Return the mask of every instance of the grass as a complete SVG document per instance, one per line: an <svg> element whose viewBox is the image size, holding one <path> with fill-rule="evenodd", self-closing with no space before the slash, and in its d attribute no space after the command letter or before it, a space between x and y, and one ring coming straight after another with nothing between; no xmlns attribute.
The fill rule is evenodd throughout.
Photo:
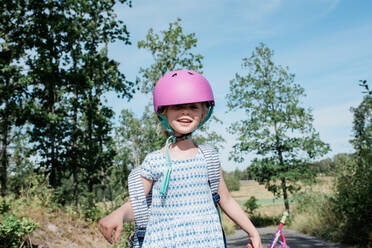
<svg viewBox="0 0 372 248"><path fill-rule="evenodd" d="M283 199L276 199L273 194L266 189L264 185L261 185L257 182L253 180L245 180L241 182L240 191L231 192L232 197L242 206L252 195L257 199L257 203L261 206L254 213L263 217L276 218L280 217L285 210L284 203ZM324 195L332 194L333 177L319 177L316 184L310 186L302 185L302 192L310 191ZM317 217L312 215L308 213L296 213L296 217L294 218L289 226L291 228L305 233L308 228L310 222L314 224L318 222ZM294 197L289 196L292 201L291 206L291 211L296 208L296 204L293 200ZM229 228L231 229L231 225Z"/></svg>

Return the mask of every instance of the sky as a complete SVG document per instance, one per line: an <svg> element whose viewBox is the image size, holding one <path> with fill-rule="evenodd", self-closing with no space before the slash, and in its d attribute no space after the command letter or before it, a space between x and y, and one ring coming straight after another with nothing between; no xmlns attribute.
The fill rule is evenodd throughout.
<svg viewBox="0 0 372 248"><path fill-rule="evenodd" d="M353 118L350 108L358 106L362 99L362 88L358 86L359 80L368 80L370 86L372 79L372 1L351 0L246 0L242 1L232 0L190 0L186 1L174 0L133 0L131 9L126 5L117 5L116 10L118 18L124 21L130 34L131 46L118 42L109 46L109 56L120 63L120 70L126 75L128 80L135 80L141 66L145 68L155 62L149 51L137 48L137 42L144 39L149 29L153 27L155 34L168 29L170 23L176 21L178 17L182 19L181 25L185 34L195 33L197 40L197 47L191 52L203 55L203 74L209 81L213 89L216 105L214 114L223 121L223 125L212 125L213 129L225 137L226 143L220 153L222 168L228 171L247 168L254 154L247 155L245 162L240 164L228 160L237 136L228 133L227 129L230 124L245 117L241 112L230 112L227 107L226 96L229 91L229 83L236 73L244 75L241 65L243 58L250 57L255 48L261 42L274 51L274 60L276 64L289 67L289 72L296 74L295 81L305 89L306 97L301 99L302 106L310 109L314 117L313 125L323 141L329 144L332 150L325 157L332 157L338 153L351 153L353 149L349 142L352 137L352 122ZM112 106L117 117L124 108L131 110L140 118L145 109L145 105L150 101L147 96L137 93L129 102L108 94L108 104Z"/></svg>

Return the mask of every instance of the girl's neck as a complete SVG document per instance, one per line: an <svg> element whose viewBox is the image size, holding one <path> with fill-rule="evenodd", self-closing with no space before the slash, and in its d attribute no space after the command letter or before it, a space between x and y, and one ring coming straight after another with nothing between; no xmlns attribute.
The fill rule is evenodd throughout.
<svg viewBox="0 0 372 248"><path fill-rule="evenodd" d="M170 155L172 160L186 159L190 159L195 157L198 151L197 147L193 142L191 138L184 140L180 140L175 143L170 143L169 145L169 149ZM166 150L164 146L161 150L165 155L166 151Z"/></svg>
<svg viewBox="0 0 372 248"><path fill-rule="evenodd" d="M170 145L170 149L177 149L182 150L180 151L187 150L193 148L194 148L198 147L193 143L192 138L188 138L190 139L179 140L178 139L176 143L173 143Z"/></svg>

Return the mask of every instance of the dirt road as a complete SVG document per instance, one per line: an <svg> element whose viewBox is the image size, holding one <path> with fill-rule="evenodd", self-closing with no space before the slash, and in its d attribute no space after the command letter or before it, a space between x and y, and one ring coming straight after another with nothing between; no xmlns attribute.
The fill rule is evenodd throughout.
<svg viewBox="0 0 372 248"><path fill-rule="evenodd" d="M284 232L288 245L292 248L312 248L316 247L319 248L323 247L340 248L346 248L348 247L336 244L327 242L318 238L303 234L301 234L295 231L286 229ZM248 238L244 231L240 230L236 230L235 234L231 235L227 237L227 248L240 248L245 247L248 242ZM275 232L277 228L258 228L262 239L263 247L265 248L269 246Z"/></svg>

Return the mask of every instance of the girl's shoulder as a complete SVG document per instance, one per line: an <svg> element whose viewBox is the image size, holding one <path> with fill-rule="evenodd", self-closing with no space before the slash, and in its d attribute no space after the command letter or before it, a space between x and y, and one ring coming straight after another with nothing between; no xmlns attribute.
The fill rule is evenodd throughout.
<svg viewBox="0 0 372 248"><path fill-rule="evenodd" d="M161 150L157 150L152 152L151 152L147 154L144 161L145 161L149 162L154 160L156 161L164 158L164 156Z"/></svg>

